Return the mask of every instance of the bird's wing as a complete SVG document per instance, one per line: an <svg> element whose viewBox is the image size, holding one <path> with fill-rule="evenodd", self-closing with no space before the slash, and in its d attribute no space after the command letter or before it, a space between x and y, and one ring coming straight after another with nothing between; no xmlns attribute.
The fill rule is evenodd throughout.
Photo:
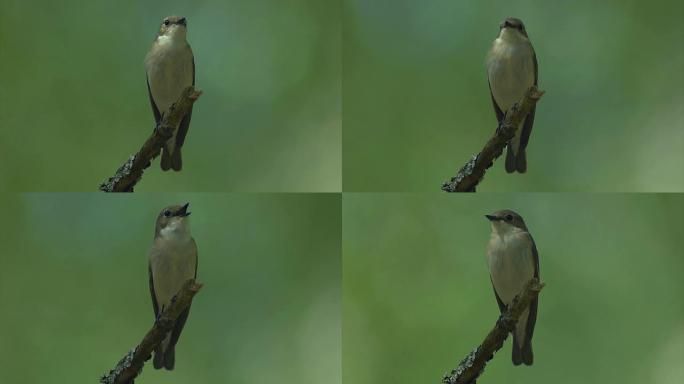
<svg viewBox="0 0 684 384"><path fill-rule="evenodd" d="M155 119L155 123L159 123L161 119L161 115L156 105L152 95L149 83L149 78L147 78L147 85L149 98L152 109Z"/></svg>
<svg viewBox="0 0 684 384"><path fill-rule="evenodd" d="M533 48L532 49L533 60L534 68L534 84L535 86L538 85L538 64L536 56L536 54Z"/></svg>
<svg viewBox="0 0 684 384"><path fill-rule="evenodd" d="M195 268L194 277L196 280L197 275L198 257L198 255L196 243L193 237L192 241L194 250L194 254Z"/></svg>
<svg viewBox="0 0 684 384"><path fill-rule="evenodd" d="M506 306L502 301L498 295L494 286L493 281L492 282L493 291L494 291L497 302L498 305L501 313L502 313L506 310ZM490 276L490 282L491 280L491 274Z"/></svg>
<svg viewBox="0 0 684 384"><path fill-rule="evenodd" d="M520 150L524 150L527 146L534 122L536 107L536 105L532 107L532 108L527 116L523 125L520 140ZM537 86L538 82L538 67L536 55L533 49L532 50L534 71L534 85Z"/></svg>
<svg viewBox="0 0 684 384"><path fill-rule="evenodd" d="M495 99L491 90L491 85L488 80L489 90L490 88L490 94L494 109L496 114L497 120L500 123L504 117L504 114L498 105Z"/></svg>
<svg viewBox="0 0 684 384"><path fill-rule="evenodd" d="M154 288L153 274L152 273L151 265L148 263L149 285L152 301L154 313L155 315L155 319L158 317L159 311L156 295Z"/></svg>
<svg viewBox="0 0 684 384"><path fill-rule="evenodd" d="M188 131L190 122L192 115L192 106L187 114L182 120L179 126L176 136L176 148L180 148L183 144ZM192 57L193 73L193 80L192 85L195 86L195 66L194 57Z"/></svg>
<svg viewBox="0 0 684 384"><path fill-rule="evenodd" d="M175 324L173 330L172 328L169 346L171 349L177 342L185 324L188 317L191 305L189 305L187 309L182 312L178 317ZM193 257L195 261L195 277L196 279L197 267L197 250L195 241L192 238L193 248L194 248Z"/></svg>
<svg viewBox="0 0 684 384"><path fill-rule="evenodd" d="M535 297L531 302L529 308L529 314L527 319L526 334L526 340L530 341L532 338L536 321L538 305L538 297ZM538 279L540 275L539 270L539 258L537 249L534 240L530 234L530 238L532 245L532 254L534 262L534 277Z"/></svg>
<svg viewBox="0 0 684 384"><path fill-rule="evenodd" d="M538 279L539 279L540 273L539 268L540 270L539 263L539 259L538 252L536 246L536 245L533 239L530 234L530 238L532 243L532 254L535 265L534 266L534 277Z"/></svg>

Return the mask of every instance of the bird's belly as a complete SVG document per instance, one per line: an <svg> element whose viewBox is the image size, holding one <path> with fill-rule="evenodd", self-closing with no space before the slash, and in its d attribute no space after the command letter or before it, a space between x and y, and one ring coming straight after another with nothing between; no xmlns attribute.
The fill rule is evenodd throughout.
<svg viewBox="0 0 684 384"><path fill-rule="evenodd" d="M534 65L532 61L532 52L525 52L526 48L515 48L513 49L500 49L488 62L488 76L492 94L497 103L504 113L511 108L513 104L521 100L526 90L534 85Z"/></svg>
<svg viewBox="0 0 684 384"><path fill-rule="evenodd" d="M147 75L151 93L155 103L161 115L165 114L174 102L176 102L184 89L192 85L193 81L193 66L191 53L176 49L170 48L164 53L160 54L148 63ZM172 153L175 149L177 126L171 138L167 142L167 147Z"/></svg>
<svg viewBox="0 0 684 384"><path fill-rule="evenodd" d="M152 71L148 71L148 78L152 95L160 114L166 113L172 104L177 101L184 89L192 85L192 64L188 65L178 60L170 60L167 56L163 56L156 64L156 70Z"/></svg>
<svg viewBox="0 0 684 384"><path fill-rule="evenodd" d="M164 257L157 260L153 268L153 278L155 290L159 307L167 306L173 297L188 279L194 278L195 270L194 262L190 252L170 252L164 254Z"/></svg>
<svg viewBox="0 0 684 384"><path fill-rule="evenodd" d="M505 252L503 248L498 248L491 249L488 258L492 282L499 297L505 304L509 304L517 294L521 292L527 282L534 277L534 264L530 250L523 247L513 247L516 249L510 249L510 244Z"/></svg>
<svg viewBox="0 0 684 384"><path fill-rule="evenodd" d="M526 52L525 48L516 48L510 49L499 48L493 57L488 60L488 73L490 88L494 99L503 113L506 113L513 105L521 100L527 89L534 85L534 65L531 52ZM522 130L519 126L512 140L512 147L515 153L519 147L519 144Z"/></svg>

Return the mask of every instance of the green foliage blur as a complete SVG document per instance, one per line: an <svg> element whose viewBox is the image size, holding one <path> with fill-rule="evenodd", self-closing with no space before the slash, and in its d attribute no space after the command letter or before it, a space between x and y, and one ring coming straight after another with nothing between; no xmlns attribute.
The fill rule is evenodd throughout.
<svg viewBox="0 0 684 384"><path fill-rule="evenodd" d="M0 1L0 197L2 201L0 268L0 371L3 382L94 382L137 343L154 322L147 275L147 252L152 243L155 217L164 206L190 201L192 231L199 248L198 280L206 285L196 298L177 350L174 373L144 369L140 382L159 383L435 383L480 342L499 316L483 255L490 229L483 215L507 207L524 216L539 248L543 289L534 340L535 366L512 367L509 340L481 380L494 383L684 383L684 279L684 194L572 194L520 193L446 196L438 188L486 143L496 126L483 64L503 17L522 18L538 55L540 88L547 92L539 104L528 150L528 174L506 175L500 160L488 172L478 191L659 192L684 191L684 2L671 0L544 2L540 1L360 0L270 0L105 2ZM142 62L165 15L185 15L197 70L197 88L205 92L196 104L183 152L184 171L163 173L155 159L132 195L21 192L92 192L144 143L154 127ZM235 192L228 194L175 194L180 191ZM426 194L357 192L436 192Z"/></svg>
<svg viewBox="0 0 684 384"><path fill-rule="evenodd" d="M226 191L257 192L341 191L341 88L340 5L338 0L241 0L113 2L101 1L0 1L0 186L0 191L96 191L99 183L112 176L119 166L141 147L155 125L148 98L143 60L165 16L176 14L188 17L188 39L195 54L197 87L205 92L195 105L189 132L183 149L184 167L182 173L162 172L156 159L135 191Z"/></svg>
<svg viewBox="0 0 684 384"><path fill-rule="evenodd" d="M343 9L343 174L345 191L439 191L442 182L447 181L473 155L479 152L497 127L484 66L486 54L497 34L499 22L509 15L523 19L539 60L539 87L547 92L537 106L535 123L528 149L528 174L507 176L501 158L489 172L478 191L684 191L684 100L684 2L672 0L544 1L346 0Z"/></svg>
<svg viewBox="0 0 684 384"><path fill-rule="evenodd" d="M684 373L681 363L684 352L683 252L684 246L684 199L683 195L593 194L483 194L454 196L402 194L345 194L343 201L343 382L356 384L395 383L435 383L483 340L498 318L498 310L485 260L485 247L490 235L490 226L484 215L506 207L522 214L539 250L541 279L547 284L539 299L539 309L533 342L535 361L532 367L513 367L511 360L510 337L487 367L481 383L683 383Z"/></svg>
<svg viewBox="0 0 684 384"><path fill-rule="evenodd" d="M155 194L115 195L111 194L52 194L2 195L4 220L0 221L3 243L0 260L0 368L4 383L93 383L141 340L155 320L148 287L147 252L152 243L156 216L167 205L190 201L191 230L199 248L198 280L205 285L196 297L176 351L176 369L172 372L155 370L147 363L138 383L340 383L340 269L341 197L337 195L275 195Z"/></svg>

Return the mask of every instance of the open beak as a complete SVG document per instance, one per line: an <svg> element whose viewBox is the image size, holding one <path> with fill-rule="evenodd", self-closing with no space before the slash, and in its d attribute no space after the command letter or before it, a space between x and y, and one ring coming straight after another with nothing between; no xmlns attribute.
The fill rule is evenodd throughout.
<svg viewBox="0 0 684 384"><path fill-rule="evenodd" d="M499 217L494 215L485 215L486 218L491 221L499 221L503 219Z"/></svg>
<svg viewBox="0 0 684 384"><path fill-rule="evenodd" d="M189 205L189 203L186 203L186 204L182 206L180 210L178 211L176 215L182 217L190 216L191 212L187 212L187 209Z"/></svg>

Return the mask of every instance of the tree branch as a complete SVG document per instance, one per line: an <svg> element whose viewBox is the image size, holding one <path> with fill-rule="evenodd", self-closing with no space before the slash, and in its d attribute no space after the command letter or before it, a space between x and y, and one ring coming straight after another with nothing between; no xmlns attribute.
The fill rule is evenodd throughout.
<svg viewBox="0 0 684 384"><path fill-rule="evenodd" d="M514 329L517 322L523 311L528 308L531 302L539 293L545 284L540 282L537 278L533 278L528 283L520 294L518 294L497 321L494 328L489 333L484 340L476 349L472 351L460 362L458 367L452 370L451 374L443 376L442 383L447 384L473 384L483 371L487 362L493 358L495 352L501 349L505 340Z"/></svg>
<svg viewBox="0 0 684 384"><path fill-rule="evenodd" d="M196 283L194 279L190 279L185 283L181 289L172 300L170 305L162 311L156 320L151 330L149 330L140 343L118 362L115 368L105 375L100 378L100 383L105 384L133 384L133 380L141 371L144 364L151 356L152 351L158 346L172 329L176 320L181 313L190 306L192 300L195 294L202 288L202 284Z"/></svg>
<svg viewBox="0 0 684 384"><path fill-rule="evenodd" d="M190 110L202 92L197 90L191 86L184 90L177 102L175 102L163 116L161 120L156 126L152 134L143 145L137 154L131 156L117 171L113 177L110 177L108 181L101 184L99 190L106 192L133 192L133 188L141 178L144 170L151 165L151 160L158 156L163 146L172 137L173 132Z"/></svg>
<svg viewBox="0 0 684 384"><path fill-rule="evenodd" d="M446 192L475 192L475 187L481 182L487 169L493 165L493 161L500 156L508 143L514 136L517 128L543 95L544 91L538 90L535 85L527 90L521 102L514 104L512 108L507 111L502 122L500 122L493 137L491 137L479 154L473 156L459 171L456 176L452 177L450 181L443 183L441 189Z"/></svg>

